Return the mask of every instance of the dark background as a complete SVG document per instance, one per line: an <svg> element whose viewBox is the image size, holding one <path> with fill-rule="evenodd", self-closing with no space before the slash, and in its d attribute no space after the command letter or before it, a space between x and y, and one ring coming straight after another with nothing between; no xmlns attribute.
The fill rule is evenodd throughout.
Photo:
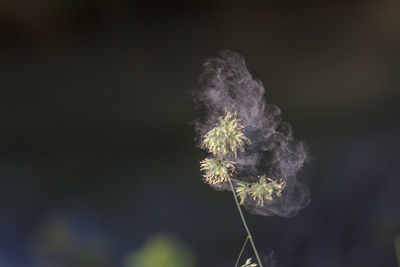
<svg viewBox="0 0 400 267"><path fill-rule="evenodd" d="M396 0L344 2L224 1L153 1L3 0L0 4L0 259L0 266L45 266L51 257L60 266L122 266L127 254L141 247L150 237L159 233L169 233L185 243L197 257L198 266L233 266L245 235L231 194L214 191L201 181L199 162L206 153L196 148L195 135L190 123L197 115L190 92L199 87L197 82L204 60L227 48L240 52L246 59L253 76L262 81L267 89L267 101L281 107L285 120L292 124L296 136L308 144L312 157L300 177L311 188L311 204L293 219L246 215L262 255L267 256L273 250L278 267L397 266L393 239L400 234L400 111L399 100L400 74L400 2ZM72 260L80 257L87 252L92 260L90 264ZM249 248L244 256L252 256Z"/></svg>

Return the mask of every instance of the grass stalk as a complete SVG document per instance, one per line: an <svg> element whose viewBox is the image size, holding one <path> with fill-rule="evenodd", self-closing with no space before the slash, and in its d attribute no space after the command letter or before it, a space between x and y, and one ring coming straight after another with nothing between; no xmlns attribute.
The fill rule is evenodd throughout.
<svg viewBox="0 0 400 267"><path fill-rule="evenodd" d="M242 210L240 206L236 195L235 190L232 183L231 178L228 178L229 183L234 197L235 202L241 218L243 224L246 231L251 244L258 263L259 265L259 267L263 267L263 266L256 248L252 235L248 227L244 216Z"/></svg>

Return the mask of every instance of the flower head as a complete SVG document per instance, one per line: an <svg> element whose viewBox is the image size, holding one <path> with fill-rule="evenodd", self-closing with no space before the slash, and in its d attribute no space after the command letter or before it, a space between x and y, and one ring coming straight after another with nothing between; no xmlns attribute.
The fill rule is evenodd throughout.
<svg viewBox="0 0 400 267"><path fill-rule="evenodd" d="M266 178L266 176L261 176L258 182L249 184L247 183L239 182L236 191L237 195L240 199L240 204L243 205L245 200L247 196L251 196L253 200L257 202L258 205L262 206L264 205L264 201L268 200L272 200L277 197L280 197L283 189L287 183L282 181L282 178L278 181L270 178Z"/></svg>
<svg viewBox="0 0 400 267"><path fill-rule="evenodd" d="M258 265L254 263L252 263L252 258L248 258L245 263L245 264L240 267L255 267Z"/></svg>
<svg viewBox="0 0 400 267"><path fill-rule="evenodd" d="M236 113L226 112L225 116L219 118L219 121L216 126L204 135L203 145L214 156L206 158L200 162L200 168L207 183L212 184L220 184L231 179L235 170L234 162L229 159L232 157L237 157L237 151L243 151L244 142L250 143L250 141L243 133L244 126L240 122ZM240 200L240 204L243 205L247 197L251 197L255 201L257 201L257 205L263 206L265 201L272 200L277 197L280 197L283 189L286 183L281 180L277 181L262 175L257 183L249 183L236 180L236 193Z"/></svg>
<svg viewBox="0 0 400 267"><path fill-rule="evenodd" d="M203 175L206 181L210 184L219 184L227 181L231 174L235 172L234 164L236 164L234 162L217 158L206 158L200 162L200 168L203 172L204 170L204 175Z"/></svg>
<svg viewBox="0 0 400 267"><path fill-rule="evenodd" d="M249 139L244 135L242 131L244 126L240 124L240 121L237 117L236 113L227 112L225 116L219 118L219 123L215 127L205 134L203 142L204 147L206 147L210 153L214 155L223 156L229 156L233 155L236 157L238 150L243 151L243 147L244 141L249 141Z"/></svg>

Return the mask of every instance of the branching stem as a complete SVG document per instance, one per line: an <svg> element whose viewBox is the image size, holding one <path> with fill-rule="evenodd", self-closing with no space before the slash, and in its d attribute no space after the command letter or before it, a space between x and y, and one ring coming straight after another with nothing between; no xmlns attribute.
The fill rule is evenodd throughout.
<svg viewBox="0 0 400 267"><path fill-rule="evenodd" d="M237 198L230 176L228 179L234 198L235 202L237 207L243 224L246 231L248 235L248 239L249 239L251 244L259 266L259 267L263 267L258 253L254 242L250 231L245 220L242 210L237 199Z"/></svg>
<svg viewBox="0 0 400 267"><path fill-rule="evenodd" d="M237 267L240 261L242 255L249 239L249 236L247 235L246 239L242 247L236 262L235 267Z"/></svg>

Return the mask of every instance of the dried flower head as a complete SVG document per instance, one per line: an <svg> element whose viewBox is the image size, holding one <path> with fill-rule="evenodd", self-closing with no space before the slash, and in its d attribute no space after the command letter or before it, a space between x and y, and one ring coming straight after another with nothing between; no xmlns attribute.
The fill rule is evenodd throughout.
<svg viewBox="0 0 400 267"><path fill-rule="evenodd" d="M237 151L243 151L243 146L244 142L249 140L242 132L244 126L240 124L240 120L237 118L237 114L235 113L226 112L225 116L219 118L219 123L215 127L205 134L203 142L204 147L206 147L211 154L221 156L237 155Z"/></svg>
<svg viewBox="0 0 400 267"><path fill-rule="evenodd" d="M238 182L236 190L237 195L240 199L240 204L243 205L245 200L247 196L251 196L254 201L257 201L257 205L264 206L264 201L268 200L272 200L276 197L281 197L282 191L286 184L281 178L279 181L270 178L266 178L266 176L261 176L258 182L254 183L248 183Z"/></svg>
<svg viewBox="0 0 400 267"><path fill-rule="evenodd" d="M206 158L200 162L201 170L204 171L204 175L203 175L206 181L210 184L219 184L228 181L228 179L235 171L234 165L235 163L231 161L226 160L219 158Z"/></svg>

